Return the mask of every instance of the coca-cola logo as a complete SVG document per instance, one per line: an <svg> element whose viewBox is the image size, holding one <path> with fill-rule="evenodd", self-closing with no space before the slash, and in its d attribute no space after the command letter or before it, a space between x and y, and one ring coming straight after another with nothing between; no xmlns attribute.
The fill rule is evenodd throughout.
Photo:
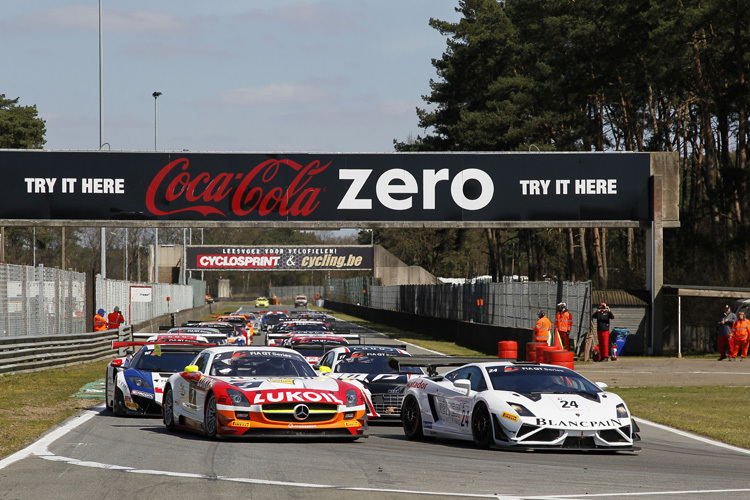
<svg viewBox="0 0 750 500"><path fill-rule="evenodd" d="M230 211L238 216L246 216L255 211L262 217L276 211L280 216L310 216L319 205L318 197L322 188L309 185L313 177L328 168L332 162L322 165L318 159L304 165L289 159L270 159L255 166L246 172L222 172L215 175L205 171L195 172L190 170L190 161L186 158L179 158L169 163L159 171L149 185L146 196L147 209L154 215L169 215L181 212L197 212L205 216L213 214L227 217L228 213L220 208L229 201ZM296 173L288 186L273 185L273 182L282 168L292 168ZM180 206L172 210L162 210L157 207L157 199Z"/></svg>

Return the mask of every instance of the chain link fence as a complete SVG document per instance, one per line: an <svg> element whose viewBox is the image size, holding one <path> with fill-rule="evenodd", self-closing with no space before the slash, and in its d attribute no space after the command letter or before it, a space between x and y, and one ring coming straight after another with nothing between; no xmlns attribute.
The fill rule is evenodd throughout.
<svg viewBox="0 0 750 500"><path fill-rule="evenodd" d="M573 317L572 340L588 333L592 307L592 282L528 282L420 285L375 286L373 278L353 278L345 280L328 280L325 298L330 300L381 309L455 320L489 324L502 327L532 329L538 318L537 314L541 309L553 322L558 302L565 302Z"/></svg>
<svg viewBox="0 0 750 500"><path fill-rule="evenodd" d="M382 308L371 304L371 290L376 287L377 282L375 278L371 277L356 277L358 278L340 279L330 279L326 280L326 288L324 298L329 300L371 307ZM378 287L381 288L400 288L398 287Z"/></svg>
<svg viewBox="0 0 750 500"><path fill-rule="evenodd" d="M20 336L37 335L43 332L52 335L84 332L86 323L85 312L85 299L86 279L85 274L72 271L64 271L42 266L33 267L9 264L0 264L0 335L5 336Z"/></svg>
<svg viewBox="0 0 750 500"><path fill-rule="evenodd" d="M270 292L269 293L271 297L276 296L280 305L289 305L293 306L295 299L298 294L302 294L307 297L309 305L313 305L317 295L318 299L325 299L326 286L313 286L307 285L303 286L299 286L284 286L270 287Z"/></svg>
<svg viewBox="0 0 750 500"><path fill-rule="evenodd" d="M172 313L202 305L205 301L205 292L203 295L203 301L196 304L200 296L196 296L193 286L162 283L137 283L102 278L101 275L97 275L95 287L95 309L103 308L107 313L113 312L115 306L119 307L125 319L125 324L138 323L159 316ZM140 296L141 300L136 299L130 300L133 295ZM151 299L146 301L147 296ZM205 291L205 283L203 289Z"/></svg>
<svg viewBox="0 0 750 500"><path fill-rule="evenodd" d="M10 264L0 264L0 337L46 336L75 334L87 332L88 319L86 315L87 283L86 273L47 268L42 265L35 267ZM189 285L141 283L103 279L97 274L95 286L95 310L102 308L109 313L118 305L127 324L139 323L161 315L200 306L205 303L205 282L195 280ZM134 286L148 290L149 302L131 302L131 291Z"/></svg>

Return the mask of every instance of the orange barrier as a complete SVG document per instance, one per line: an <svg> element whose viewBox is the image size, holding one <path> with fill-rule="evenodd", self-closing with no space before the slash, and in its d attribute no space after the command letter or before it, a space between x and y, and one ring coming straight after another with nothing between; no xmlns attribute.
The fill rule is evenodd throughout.
<svg viewBox="0 0 750 500"><path fill-rule="evenodd" d="M499 341L498 344L498 358L503 359L508 359L515 360L518 358L517 349L517 341Z"/></svg>
<svg viewBox="0 0 750 500"><path fill-rule="evenodd" d="M536 347L544 345L546 346L548 344L544 343L530 342L526 344L526 361L533 362L537 362L536 351Z"/></svg>
<svg viewBox="0 0 750 500"><path fill-rule="evenodd" d="M574 369L574 353L570 351L560 350L545 350L543 353L543 362L549 364L566 367L570 369Z"/></svg>
<svg viewBox="0 0 750 500"><path fill-rule="evenodd" d="M550 346L546 344L542 344L536 347L536 361L540 363L546 362L544 360L543 354L545 351L558 350L558 348L553 346Z"/></svg>

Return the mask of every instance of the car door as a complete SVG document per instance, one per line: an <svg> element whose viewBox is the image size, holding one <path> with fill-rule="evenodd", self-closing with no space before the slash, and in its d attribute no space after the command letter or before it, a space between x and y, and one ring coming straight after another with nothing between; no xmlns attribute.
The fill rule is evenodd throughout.
<svg viewBox="0 0 750 500"><path fill-rule="evenodd" d="M183 372L177 381L177 385L174 389L175 394L179 399L179 407L183 415L198 420L202 420L203 398L200 394L199 383L204 377L204 370L206 370L210 357L210 353L203 353L195 360L194 364L199 370L191 372Z"/></svg>
<svg viewBox="0 0 750 500"><path fill-rule="evenodd" d="M435 397L435 402L440 421L439 426L443 432L458 437L471 436L471 413L474 399L477 393L487 389L487 382L481 369L476 366L467 366L449 374L450 378L446 379L452 384L445 384L444 388ZM465 390L451 385L459 380L467 380L472 384L468 394Z"/></svg>

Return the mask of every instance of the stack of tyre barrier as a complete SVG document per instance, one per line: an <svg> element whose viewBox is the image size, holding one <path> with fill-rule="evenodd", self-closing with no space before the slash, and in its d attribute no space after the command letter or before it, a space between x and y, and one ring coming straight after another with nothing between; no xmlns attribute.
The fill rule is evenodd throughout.
<svg viewBox="0 0 750 500"><path fill-rule="evenodd" d="M574 353L570 351L561 350L554 348L549 350L545 350L542 355L543 357L543 363L561 366L574 370Z"/></svg>
<svg viewBox="0 0 750 500"><path fill-rule="evenodd" d="M559 348L543 343L530 342L526 346L526 361L550 364L567 367L574 370L574 353L570 351L560 350Z"/></svg>
<svg viewBox="0 0 750 500"><path fill-rule="evenodd" d="M536 362L542 363L546 362L544 356L544 352L549 351L558 350L558 347L550 346L545 343L540 345L536 347Z"/></svg>
<svg viewBox="0 0 750 500"><path fill-rule="evenodd" d="M517 347L517 341L499 341L498 344L498 358L506 360L518 360Z"/></svg>
<svg viewBox="0 0 750 500"><path fill-rule="evenodd" d="M546 343L530 342L526 344L526 361L532 362L536 362L537 360L536 352L536 348L540 346L546 346Z"/></svg>

